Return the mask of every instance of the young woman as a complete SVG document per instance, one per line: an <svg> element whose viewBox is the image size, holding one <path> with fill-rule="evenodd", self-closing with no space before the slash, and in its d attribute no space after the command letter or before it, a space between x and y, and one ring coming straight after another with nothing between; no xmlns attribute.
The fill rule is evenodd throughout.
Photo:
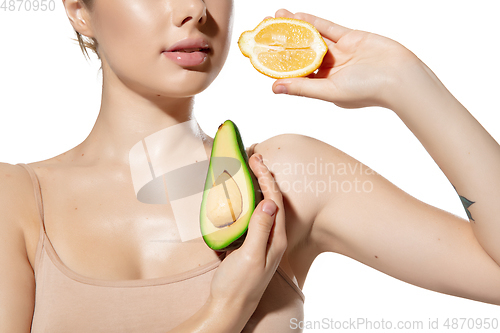
<svg viewBox="0 0 500 333"><path fill-rule="evenodd" d="M299 135L279 135L249 147L250 165L258 179L265 198L252 217L249 233L242 248L225 255L210 250L202 241L151 243L160 234L170 235L170 239L178 239L172 208L168 205L146 205L136 200L130 170L130 151L135 144L157 132L192 120L192 99L215 79L227 55L233 1L229 0L170 0L157 2L106 0L87 1L67 0L63 2L72 26L81 34L95 40L103 71L103 92L100 114L92 131L82 144L54 158L26 165L1 164L1 209L3 237L0 247L1 332L36 332L169 332L275 332L298 331L290 328L290 317L301 319L303 296L300 291L312 262L321 252L341 253L397 278L428 289L493 304L500 304L500 259L498 214L500 147L417 57L398 43L384 37L346 28L310 15L280 10L275 16L297 17L316 25L331 49L319 72L309 78L277 81L273 88L275 93L286 93L325 100L343 107L383 106L394 111L422 143L458 191L470 220L465 220L417 200L354 159L322 141ZM368 170L361 175L335 174L332 190L319 193L304 191L303 175L288 167L312 164L320 156L325 165L347 165ZM191 43L184 48L210 47L206 58L197 66L186 66L164 54L186 38ZM208 157L214 140L195 127L182 140L201 138ZM349 193L334 184L372 185ZM328 174L311 174L314 182L329 184ZM175 147L165 144L160 154L175 157ZM263 213L264 203L278 208L274 216ZM256 162L261 155L267 167Z"/></svg>

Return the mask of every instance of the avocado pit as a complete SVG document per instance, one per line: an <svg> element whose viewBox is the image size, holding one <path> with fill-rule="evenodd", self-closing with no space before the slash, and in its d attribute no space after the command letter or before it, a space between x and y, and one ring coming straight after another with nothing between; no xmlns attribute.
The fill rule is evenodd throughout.
<svg viewBox="0 0 500 333"><path fill-rule="evenodd" d="M219 176L208 193L206 206L207 210L207 217L215 227L222 228L231 225L240 217L243 208L242 201L242 194L237 184L228 172L225 169Z"/></svg>

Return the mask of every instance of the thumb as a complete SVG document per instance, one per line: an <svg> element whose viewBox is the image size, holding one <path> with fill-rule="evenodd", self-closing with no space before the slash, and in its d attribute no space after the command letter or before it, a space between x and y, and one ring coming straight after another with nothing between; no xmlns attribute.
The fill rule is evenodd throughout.
<svg viewBox="0 0 500 333"><path fill-rule="evenodd" d="M257 206L253 213L249 223L247 235L242 246L244 249L249 251L258 258L265 258L267 249L267 245L269 238L275 219L277 206L273 200L269 199L263 199Z"/></svg>
<svg viewBox="0 0 500 333"><path fill-rule="evenodd" d="M302 77L303 78L293 78L276 80L273 86L273 92L277 94L287 94L291 95L308 97L328 101L330 101L333 94L334 87L331 81L327 79L322 79Z"/></svg>

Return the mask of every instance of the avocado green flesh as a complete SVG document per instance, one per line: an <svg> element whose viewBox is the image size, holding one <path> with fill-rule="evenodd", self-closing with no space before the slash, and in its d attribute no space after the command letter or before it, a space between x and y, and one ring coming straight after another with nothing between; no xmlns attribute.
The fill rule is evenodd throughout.
<svg viewBox="0 0 500 333"><path fill-rule="evenodd" d="M238 129L232 121L226 120L219 128L214 139L200 211L200 226L203 237L207 245L214 250L225 251L239 247L245 238L249 222L256 205L257 196L254 187L251 170L248 164L248 158ZM214 219L218 216L223 216L219 222ZM228 216L236 217L234 222ZM210 200L208 200L212 188L213 190ZM218 200L214 200L214 195L218 196ZM239 207L232 207L238 202ZM225 179L223 183L216 180ZM224 177L219 177L224 173Z"/></svg>

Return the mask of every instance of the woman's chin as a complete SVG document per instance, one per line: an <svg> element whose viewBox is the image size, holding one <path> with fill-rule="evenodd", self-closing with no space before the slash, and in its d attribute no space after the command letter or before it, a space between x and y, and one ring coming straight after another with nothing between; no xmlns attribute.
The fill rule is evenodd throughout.
<svg viewBox="0 0 500 333"><path fill-rule="evenodd" d="M144 97L148 96L157 101L160 98L186 98L194 96L204 91L210 86L211 82L207 82L206 80L175 80L177 81L161 82L157 82L156 84L142 85L131 88Z"/></svg>
<svg viewBox="0 0 500 333"><path fill-rule="evenodd" d="M187 87L184 89L180 88L180 87L174 91L170 90L166 90L162 92L158 93L162 96L159 97L161 97L184 98L186 98L194 96L202 92L208 88L209 87L205 85L203 86L196 87L190 86L192 87Z"/></svg>
<svg viewBox="0 0 500 333"><path fill-rule="evenodd" d="M215 78L215 75L211 75L211 73L195 72L176 78L172 77L167 80L165 80L156 86L161 95L166 95L174 97L188 97L193 96L202 92L208 88L212 83Z"/></svg>

